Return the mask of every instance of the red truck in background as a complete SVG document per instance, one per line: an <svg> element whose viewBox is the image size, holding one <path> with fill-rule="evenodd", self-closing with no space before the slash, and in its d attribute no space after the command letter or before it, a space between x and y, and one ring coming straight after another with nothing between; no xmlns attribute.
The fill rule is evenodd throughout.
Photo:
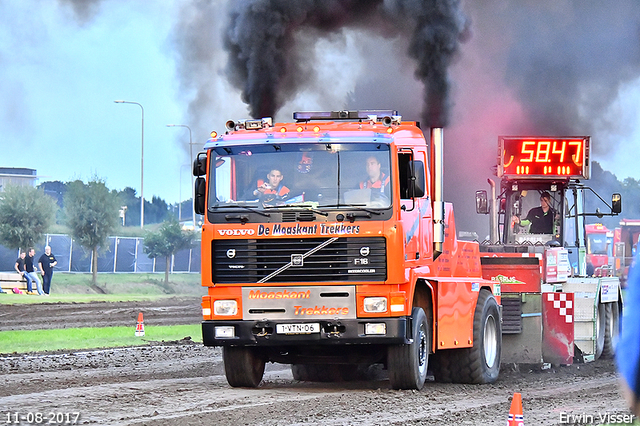
<svg viewBox="0 0 640 426"><path fill-rule="evenodd" d="M586 258L587 266L586 275L600 277L613 275L614 271L614 258L613 254L614 242L614 231L610 230L601 223L585 224L586 242Z"/></svg>
<svg viewBox="0 0 640 426"><path fill-rule="evenodd" d="M627 277L629 268L637 251L637 246L640 234L640 219L622 219L619 224L620 226L615 228L614 233L614 267L615 273L620 279L623 286L626 286Z"/></svg>

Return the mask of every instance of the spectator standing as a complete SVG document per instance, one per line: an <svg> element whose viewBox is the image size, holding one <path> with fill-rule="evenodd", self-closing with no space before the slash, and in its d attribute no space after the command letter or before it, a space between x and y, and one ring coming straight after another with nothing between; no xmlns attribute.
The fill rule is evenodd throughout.
<svg viewBox="0 0 640 426"><path fill-rule="evenodd" d="M30 248L28 253L25 259L25 270L27 274L31 277L32 281L36 282L37 288L37 293L42 296L44 293L42 290L42 285L37 273L37 272L34 268L35 248Z"/></svg>
<svg viewBox="0 0 640 426"><path fill-rule="evenodd" d="M47 245L45 248L45 252L41 255L38 262L40 271L41 271L43 278L43 290L46 296L49 296L50 292L50 288L53 271L53 267L57 266L57 261L55 257L51 251L51 247Z"/></svg>
<svg viewBox="0 0 640 426"><path fill-rule="evenodd" d="M14 268L20 275L26 279L27 283L27 293L32 295L32 280L30 276L26 272L25 267L25 263L26 253L21 249L19 256L15 263Z"/></svg>

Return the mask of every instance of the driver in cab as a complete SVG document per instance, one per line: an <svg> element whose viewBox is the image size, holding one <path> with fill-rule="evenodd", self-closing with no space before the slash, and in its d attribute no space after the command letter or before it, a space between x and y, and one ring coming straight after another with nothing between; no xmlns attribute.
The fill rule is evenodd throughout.
<svg viewBox="0 0 640 426"><path fill-rule="evenodd" d="M512 226L517 223L523 226L531 225L529 231L532 234L553 234L554 222L557 213L550 206L551 198L550 193L545 191L541 193L540 200L541 206L530 209L525 219L521 219L517 216L512 216Z"/></svg>
<svg viewBox="0 0 640 426"><path fill-rule="evenodd" d="M290 190L282 182L284 177L281 171L277 168L273 168L266 176L267 180L259 179L257 182L257 188L253 191L253 195L258 197L263 202L271 202L279 200L283 200L288 197Z"/></svg>

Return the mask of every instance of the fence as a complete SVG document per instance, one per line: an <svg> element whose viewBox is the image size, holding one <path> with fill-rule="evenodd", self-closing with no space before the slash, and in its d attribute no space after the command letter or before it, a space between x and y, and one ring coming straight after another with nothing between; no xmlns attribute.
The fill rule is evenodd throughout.
<svg viewBox="0 0 640 426"><path fill-rule="evenodd" d="M120 273L125 272L165 272L166 258L160 257L153 259L143 252L144 238L134 237L115 237L109 237L107 249L99 248L97 262L98 272ZM94 261L92 252L79 245L69 235L53 234L46 234L41 246L36 246L36 261L44 250L44 245L49 245L58 262L54 270L64 272L91 272L91 268ZM173 256L170 265L172 272L200 273L200 242L198 241L189 248L180 251ZM14 266L19 254L17 250L13 250L0 245L0 271L14 271Z"/></svg>

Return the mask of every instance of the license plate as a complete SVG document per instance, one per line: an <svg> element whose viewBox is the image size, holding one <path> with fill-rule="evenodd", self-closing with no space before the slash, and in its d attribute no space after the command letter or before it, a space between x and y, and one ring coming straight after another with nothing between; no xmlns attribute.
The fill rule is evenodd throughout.
<svg viewBox="0 0 640 426"><path fill-rule="evenodd" d="M320 323L307 323L305 324L276 324L276 334L299 334L320 333Z"/></svg>

